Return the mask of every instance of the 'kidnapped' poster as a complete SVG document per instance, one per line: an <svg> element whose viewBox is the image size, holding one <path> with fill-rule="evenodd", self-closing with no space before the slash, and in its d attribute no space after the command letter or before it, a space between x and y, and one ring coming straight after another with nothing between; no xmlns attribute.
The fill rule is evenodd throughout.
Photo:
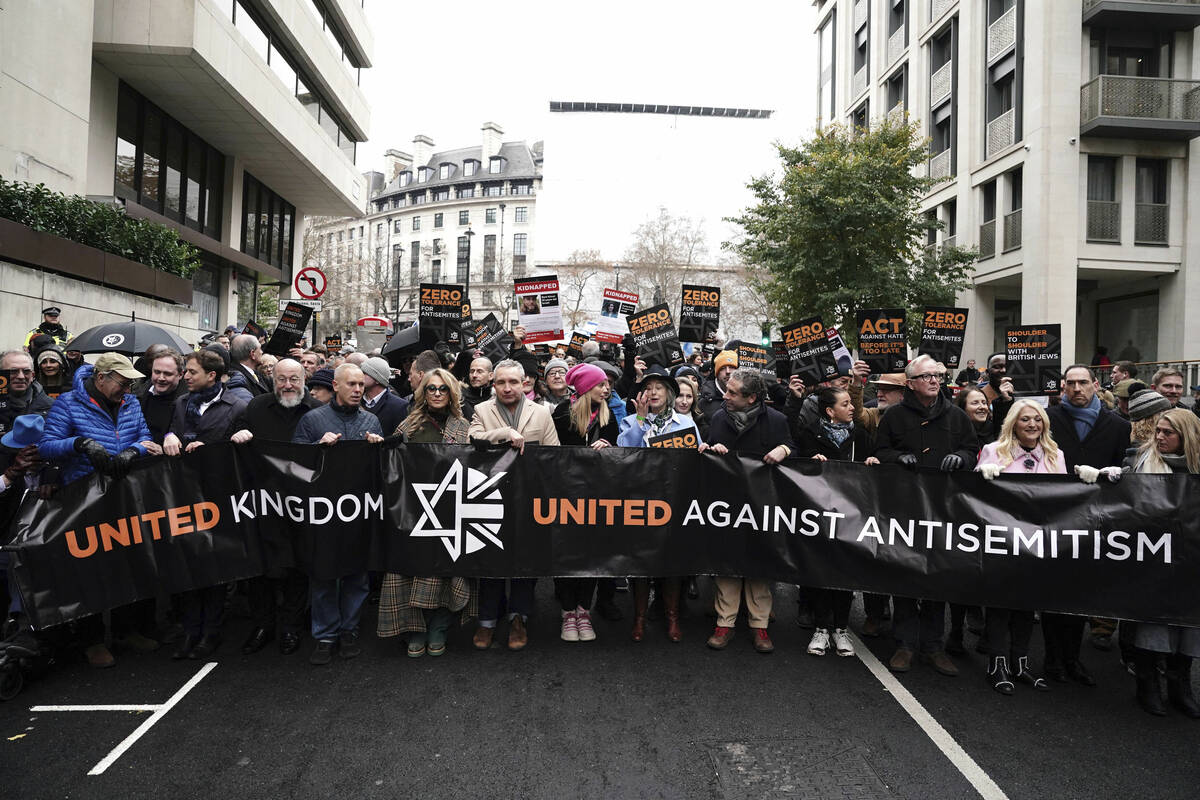
<svg viewBox="0 0 1200 800"><path fill-rule="evenodd" d="M604 288L600 313L594 338L597 342L621 343L628 330L626 318L635 311L639 298L637 293Z"/></svg>
<svg viewBox="0 0 1200 800"><path fill-rule="evenodd" d="M551 275L515 280L514 285L518 306L519 323L525 330L525 344L558 341L563 338L563 329L561 309L559 302L559 283L556 275Z"/></svg>

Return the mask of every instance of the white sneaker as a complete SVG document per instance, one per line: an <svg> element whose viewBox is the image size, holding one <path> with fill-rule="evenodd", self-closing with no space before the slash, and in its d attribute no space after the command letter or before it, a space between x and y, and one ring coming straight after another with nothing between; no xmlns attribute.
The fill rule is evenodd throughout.
<svg viewBox="0 0 1200 800"><path fill-rule="evenodd" d="M576 615L574 611L562 611L562 624L560 637L563 641L572 642L579 641L580 637Z"/></svg>
<svg viewBox="0 0 1200 800"><path fill-rule="evenodd" d="M838 656L843 657L852 657L856 654L854 648L846 629L835 629L832 638Z"/></svg>
<svg viewBox="0 0 1200 800"><path fill-rule="evenodd" d="M596 639L596 635L592 626L590 618L590 611L581 608L576 610L575 614L579 641L592 641Z"/></svg>
<svg viewBox="0 0 1200 800"><path fill-rule="evenodd" d="M823 656L826 654L829 644L829 636L827 630L823 628L816 628L808 646L807 652L812 655Z"/></svg>

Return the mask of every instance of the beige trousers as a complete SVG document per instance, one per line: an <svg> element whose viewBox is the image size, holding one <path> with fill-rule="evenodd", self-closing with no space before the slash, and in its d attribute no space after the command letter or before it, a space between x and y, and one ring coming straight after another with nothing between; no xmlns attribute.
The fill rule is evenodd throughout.
<svg viewBox="0 0 1200 800"><path fill-rule="evenodd" d="M769 581L758 579L745 579L738 577L716 577L716 585L715 608L718 620L717 625L724 627L734 627L740 606L741 597L744 591L749 619L749 628L767 629L772 606L772 596Z"/></svg>

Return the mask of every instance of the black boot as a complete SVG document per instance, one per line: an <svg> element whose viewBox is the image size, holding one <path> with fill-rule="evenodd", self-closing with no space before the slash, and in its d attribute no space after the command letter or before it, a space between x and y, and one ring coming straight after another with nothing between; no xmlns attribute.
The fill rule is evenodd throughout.
<svg viewBox="0 0 1200 800"><path fill-rule="evenodd" d="M1137 699L1144 711L1156 716L1166 716L1166 711L1162 697L1156 663L1157 658L1155 653L1137 648L1135 655L1137 690Z"/></svg>
<svg viewBox="0 0 1200 800"><path fill-rule="evenodd" d="M1009 672L1006 657L1002 656L992 656L989 660L987 675L993 689L1002 694L1008 696L1013 694L1015 688Z"/></svg>
<svg viewBox="0 0 1200 800"><path fill-rule="evenodd" d="M1200 719L1200 708L1193 695L1191 677L1191 666L1192 658L1178 654L1172 654L1167 661L1167 693L1170 704L1181 710L1184 714L1193 719Z"/></svg>
<svg viewBox="0 0 1200 800"><path fill-rule="evenodd" d="M1028 656L1020 656L1012 658L1016 668L1016 672L1014 676L1014 681L1023 683L1033 688L1038 691L1049 691L1050 687L1044 678L1033 675L1030 668Z"/></svg>

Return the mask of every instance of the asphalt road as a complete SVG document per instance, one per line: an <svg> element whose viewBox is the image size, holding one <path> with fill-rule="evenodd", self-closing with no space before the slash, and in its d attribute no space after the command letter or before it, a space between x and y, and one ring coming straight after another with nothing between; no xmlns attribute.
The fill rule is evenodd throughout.
<svg viewBox="0 0 1200 800"><path fill-rule="evenodd" d="M980 796L968 779L860 659L807 656L808 632L797 627L794 589L776 592L775 654L757 655L742 622L728 651L713 652L703 645L713 623L702 611L705 598L691 602L682 644L670 644L656 622L641 645L628 640L628 622L599 623L596 643L561 643L550 580L542 580L528 650L474 652L469 629L456 631L443 658L407 659L401 641L366 637L364 656L318 669L307 664L308 646L283 658L273 646L250 658L239 653L249 620L230 618L217 665L100 775L87 773L151 716L147 711L29 711L40 704L163 704L203 667L198 661L171 662L166 652L120 656L116 668L95 671L79 660L61 665L0 708L0 798L272 797L423 798L746 798L813 797L963 798ZM1099 653L1085 644L1085 657L1101 684L1094 688L1055 685L1050 694L997 695L983 682L984 656L960 658L961 676L947 679L920 665L899 681L1008 798L1193 798L1198 796L1200 724L1174 712L1163 720L1141 713L1115 653ZM891 656L890 639L866 640L879 660ZM364 628L374 632L373 607ZM629 595L617 595L628 613Z"/></svg>

